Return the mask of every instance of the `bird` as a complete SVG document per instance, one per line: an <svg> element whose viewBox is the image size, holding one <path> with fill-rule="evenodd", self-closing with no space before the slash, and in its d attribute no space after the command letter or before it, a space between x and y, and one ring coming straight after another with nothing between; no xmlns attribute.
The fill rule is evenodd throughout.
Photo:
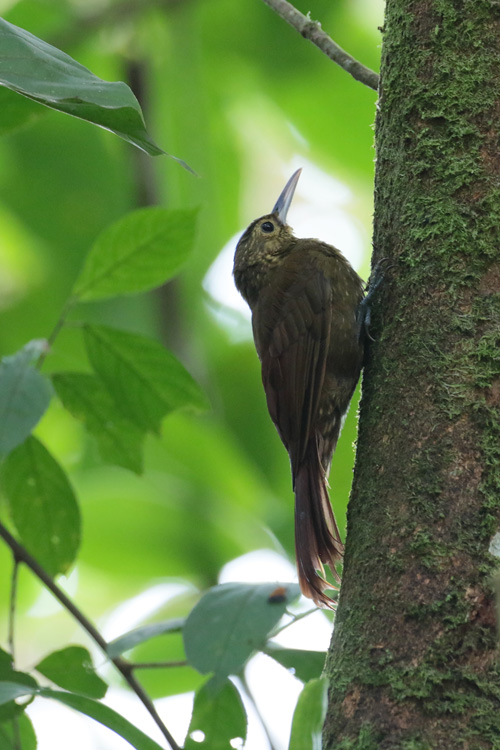
<svg viewBox="0 0 500 750"><path fill-rule="evenodd" d="M234 258L233 274L236 287L251 309L254 342L261 365L262 380L270 416L289 455L295 503L295 541L298 575L301 592L318 606L333 608L335 602L324 591L339 588L326 580L324 566L328 564L334 580L341 581L335 566L343 559L343 545L329 498L328 479L332 457L348 407L359 378L364 359L364 283L340 250L318 239L296 237L287 222L287 216L302 169L298 169L287 182L271 212L253 221L238 240Z"/></svg>

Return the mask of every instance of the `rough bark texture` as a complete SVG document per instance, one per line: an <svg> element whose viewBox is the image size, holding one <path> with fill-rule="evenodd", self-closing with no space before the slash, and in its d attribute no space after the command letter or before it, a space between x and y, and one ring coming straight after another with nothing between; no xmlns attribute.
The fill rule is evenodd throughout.
<svg viewBox="0 0 500 750"><path fill-rule="evenodd" d="M364 375L356 471L349 509L344 575L336 625L326 669L331 681L329 709L324 731L325 750L373 750L381 748L416 750L500 748L500 673L492 578L499 562L488 550L500 523L500 3L482 0L388 0L383 45L382 84L376 132L377 161L374 244L377 257L390 256L396 264L375 306L373 334L376 338Z"/></svg>

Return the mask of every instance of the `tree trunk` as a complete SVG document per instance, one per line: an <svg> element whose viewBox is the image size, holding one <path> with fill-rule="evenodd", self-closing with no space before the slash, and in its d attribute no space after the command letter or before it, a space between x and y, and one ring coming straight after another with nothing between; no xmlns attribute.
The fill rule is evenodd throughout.
<svg viewBox="0 0 500 750"><path fill-rule="evenodd" d="M349 509L344 575L337 618L326 670L330 680L329 706L324 735L324 750L500 748L500 674L492 579L498 561L489 550L500 525L500 4L495 0L387 0L382 61L380 104L376 126L377 157L374 244L377 258L390 257L395 263L374 305L372 334L375 338L364 373L356 469Z"/></svg>

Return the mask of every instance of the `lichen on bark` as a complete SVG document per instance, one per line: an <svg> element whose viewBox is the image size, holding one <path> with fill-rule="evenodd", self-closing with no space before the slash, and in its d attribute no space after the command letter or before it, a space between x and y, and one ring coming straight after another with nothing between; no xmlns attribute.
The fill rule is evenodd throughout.
<svg viewBox="0 0 500 750"><path fill-rule="evenodd" d="M332 686L324 736L324 750L500 748L500 665L491 578L499 562L488 549L500 525L500 5L484 0L388 0L383 38L380 99L376 127L376 177L374 243L376 258L389 257L395 264L375 305L373 334L375 339L365 368L355 475L349 509L344 576L336 624L326 668Z"/></svg>

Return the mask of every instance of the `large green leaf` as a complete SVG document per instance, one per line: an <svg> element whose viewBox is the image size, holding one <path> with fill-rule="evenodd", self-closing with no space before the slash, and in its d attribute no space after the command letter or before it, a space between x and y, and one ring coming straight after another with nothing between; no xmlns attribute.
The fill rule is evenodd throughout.
<svg viewBox="0 0 500 750"><path fill-rule="evenodd" d="M48 107L93 123L113 132L150 155L165 154L163 150L156 145L146 131L140 105L131 90L125 83L104 81L66 54L28 32L0 18L0 84L24 96ZM185 162L175 159L186 167Z"/></svg>
<svg viewBox="0 0 500 750"><path fill-rule="evenodd" d="M247 716L241 698L236 688L229 680L225 680L220 686L212 678L202 686L196 694L194 702L193 712L185 743L184 750L195 750L199 748L206 750L227 750L232 747L241 747L246 739L247 727Z"/></svg>
<svg viewBox="0 0 500 750"><path fill-rule="evenodd" d="M325 652L286 648L274 643L268 642L263 649L263 652L270 656L288 670L301 681L306 682L321 676L323 670L326 654Z"/></svg>
<svg viewBox="0 0 500 750"><path fill-rule="evenodd" d="M52 393L51 384L32 365L32 361L40 355L48 344L43 340L33 340L17 353L11 356L3 358L0 364L0 456L4 456L27 438L48 407Z"/></svg>
<svg viewBox="0 0 500 750"><path fill-rule="evenodd" d="M159 286L176 274L192 250L194 238L196 210L183 209L173 210L156 207L149 207L133 211L106 229L98 238L88 254L83 270L77 281L73 294L84 301L140 292Z"/></svg>
<svg viewBox="0 0 500 750"><path fill-rule="evenodd" d="M157 341L137 334L102 326L94 326L87 325L84 330L86 349L93 368L105 384L122 411L137 425L144 430L159 431L161 420L170 411L188 405L203 408L207 406L207 402L199 386L179 361Z"/></svg>
<svg viewBox="0 0 500 750"><path fill-rule="evenodd" d="M80 517L78 505L72 488L64 471L43 445L35 437L30 437L7 457L2 468L1 477L2 488L8 501L12 519L23 543L31 554L43 565L49 574L53 576L67 571L75 559L80 541Z"/></svg>
<svg viewBox="0 0 500 750"><path fill-rule="evenodd" d="M228 583L210 589L200 600L188 616L183 632L187 658L191 665L203 674L212 672L218 679L240 673L248 658L257 650L262 648L269 634L281 618L288 604L301 593L298 584L254 584ZM274 595L277 589L280 596Z"/></svg>
<svg viewBox="0 0 500 750"><path fill-rule="evenodd" d="M142 452L143 448L144 432L128 419L121 411L102 382L91 373L54 373L52 379L56 392L65 408L76 418L82 421L89 433L95 437L101 454L104 460L128 469L138 474L142 472L143 464Z"/></svg>
<svg viewBox="0 0 500 750"><path fill-rule="evenodd" d="M322 731L327 709L327 702L328 682L327 678L318 678L307 683L299 697L293 718L289 750L322 750Z"/></svg>
<svg viewBox="0 0 500 750"><path fill-rule="evenodd" d="M107 685L95 672L89 652L81 646L70 646L51 653L35 666L36 670L60 687L70 691L80 693L93 698L102 698L106 694Z"/></svg>
<svg viewBox="0 0 500 750"><path fill-rule="evenodd" d="M150 639L168 633L179 632L183 627L185 620L184 618L177 618L172 620L156 623L140 627L121 636L108 644L107 652L110 658L114 658Z"/></svg>
<svg viewBox="0 0 500 750"><path fill-rule="evenodd" d="M164 750L159 745L117 712L105 705L88 697L69 692L58 691L46 688L32 688L14 683L5 682L0 684L0 704L22 696L39 696L56 700L86 715L111 729L126 740L137 750Z"/></svg>

